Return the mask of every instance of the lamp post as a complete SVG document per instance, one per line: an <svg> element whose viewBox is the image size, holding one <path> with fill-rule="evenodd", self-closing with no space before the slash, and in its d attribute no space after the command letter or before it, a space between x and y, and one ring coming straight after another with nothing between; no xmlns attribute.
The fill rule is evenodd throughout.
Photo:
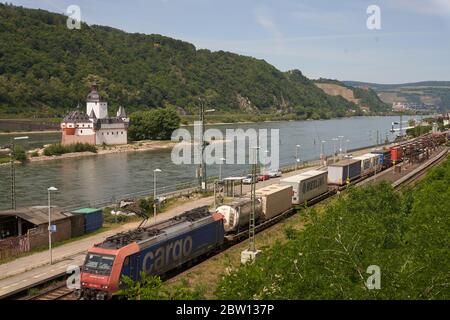
<svg viewBox="0 0 450 320"><path fill-rule="evenodd" d="M10 157L11 169L11 206L13 210L16 210L16 206L15 185L15 156L16 158L15 151L15 141L18 140L26 140L30 138L27 136L23 136L21 137L15 137L11 139L11 145L10 143L11 151Z"/></svg>
<svg viewBox="0 0 450 320"><path fill-rule="evenodd" d="M298 168L300 161L300 151L301 145L296 145L296 170L298 170Z"/></svg>
<svg viewBox="0 0 450 320"><path fill-rule="evenodd" d="M52 262L52 235L51 216L51 195L50 197L51 192L55 192L59 190L58 189L54 187L50 187L47 189L48 193L48 230L49 244L50 264L51 266Z"/></svg>
<svg viewBox="0 0 450 320"><path fill-rule="evenodd" d="M333 163L336 163L336 142L339 140L336 138L334 138L332 139L333 143Z"/></svg>
<svg viewBox="0 0 450 320"><path fill-rule="evenodd" d="M223 180L222 179L222 167L223 163L227 160L224 158L219 159L221 160L220 164L219 165L219 181Z"/></svg>
<svg viewBox="0 0 450 320"><path fill-rule="evenodd" d="M348 152L348 145L350 141L349 139L346 140L345 149L345 153L347 156Z"/></svg>
<svg viewBox="0 0 450 320"><path fill-rule="evenodd" d="M154 197L153 201L154 215L154 223L156 224L157 205L157 200L156 183L156 173L159 173L163 171L159 169L155 169L154 171L153 169L154 177Z"/></svg>
<svg viewBox="0 0 450 320"><path fill-rule="evenodd" d="M321 143L321 152L320 157L323 162L325 160L324 145L326 142L327 141L322 140Z"/></svg>
<svg viewBox="0 0 450 320"><path fill-rule="evenodd" d="M340 142L339 149L339 154L342 154L342 143L344 136L338 136Z"/></svg>

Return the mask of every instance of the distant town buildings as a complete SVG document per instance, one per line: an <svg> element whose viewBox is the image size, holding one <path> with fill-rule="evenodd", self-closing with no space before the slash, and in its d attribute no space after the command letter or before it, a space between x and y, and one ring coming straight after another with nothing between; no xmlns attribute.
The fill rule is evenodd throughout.
<svg viewBox="0 0 450 320"><path fill-rule="evenodd" d="M406 111L429 111L436 110L436 106L422 103L416 103L398 102L394 102L392 105L392 110L397 112Z"/></svg>
<svg viewBox="0 0 450 320"><path fill-rule="evenodd" d="M120 106L118 111L116 117L108 117L108 106L107 102L101 100L98 90L97 83L92 83L91 92L87 95L86 112L82 111L79 106L74 110L68 113L61 122L62 136L62 144L66 145L76 143L87 143L96 145L100 145L104 144L108 145L127 144L127 137L129 121L124 108Z"/></svg>

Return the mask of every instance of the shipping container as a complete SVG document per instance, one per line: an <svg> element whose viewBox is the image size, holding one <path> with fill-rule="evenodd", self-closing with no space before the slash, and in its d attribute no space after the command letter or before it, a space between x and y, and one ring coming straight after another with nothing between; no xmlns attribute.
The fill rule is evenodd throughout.
<svg viewBox="0 0 450 320"><path fill-rule="evenodd" d="M86 233L85 232L85 219L84 215L78 214L70 214L71 226L71 236L72 238L81 236Z"/></svg>
<svg viewBox="0 0 450 320"><path fill-rule="evenodd" d="M342 185L346 184L347 178L351 181L358 179L361 175L361 160L348 159L335 164L330 164L328 167L328 183L334 185Z"/></svg>
<svg viewBox="0 0 450 320"><path fill-rule="evenodd" d="M328 192L327 177L327 171L311 170L300 174L283 179L280 182L281 185L293 186L292 200L292 204L298 205L315 198L327 192Z"/></svg>
<svg viewBox="0 0 450 320"><path fill-rule="evenodd" d="M391 150L391 161L397 163L402 161L403 159L403 149L400 147L392 147Z"/></svg>
<svg viewBox="0 0 450 320"><path fill-rule="evenodd" d="M84 217L84 229L85 233L87 233L95 231L103 227L103 209L88 208L84 208L74 211L70 212L75 215L83 215Z"/></svg>
<svg viewBox="0 0 450 320"><path fill-rule="evenodd" d="M374 154L378 154L381 156L380 160L383 168L387 168L391 166L392 165L391 160L391 154L390 150L376 150L371 152Z"/></svg>
<svg viewBox="0 0 450 320"><path fill-rule="evenodd" d="M379 172L382 168L380 159L382 155L376 154L371 154L366 154L353 158L353 159L357 160L361 160L361 175L365 175L373 173L376 171Z"/></svg>
<svg viewBox="0 0 450 320"><path fill-rule="evenodd" d="M281 214L287 211L292 208L292 196L293 190L292 186L275 184L276 185L271 185L261 189L256 190L256 197L261 198L262 212L262 220L268 220Z"/></svg>
<svg viewBox="0 0 450 320"><path fill-rule="evenodd" d="M224 228L226 233L237 232L241 231L244 229L248 229L249 227L250 216L252 208L252 202L250 198L241 198L236 200L229 204L223 205L216 209L216 213L220 213L224 218ZM255 222L259 220L262 214L262 207L260 199L256 199L255 216Z"/></svg>

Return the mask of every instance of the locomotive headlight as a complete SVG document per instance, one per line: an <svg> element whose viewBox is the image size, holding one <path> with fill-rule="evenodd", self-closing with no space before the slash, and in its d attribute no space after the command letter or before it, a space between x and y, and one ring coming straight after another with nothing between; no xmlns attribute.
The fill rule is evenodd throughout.
<svg viewBox="0 0 450 320"><path fill-rule="evenodd" d="M102 289L108 289L108 285L104 285L103 284Z"/></svg>

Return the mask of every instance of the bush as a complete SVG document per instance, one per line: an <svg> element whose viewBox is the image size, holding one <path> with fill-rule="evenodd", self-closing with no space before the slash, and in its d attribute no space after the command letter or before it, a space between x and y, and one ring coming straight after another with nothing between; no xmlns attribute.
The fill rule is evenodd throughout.
<svg viewBox="0 0 450 320"><path fill-rule="evenodd" d="M244 265L224 276L220 282L216 292L217 298L222 299L387 299L450 299L448 267L450 263L448 247L450 240L450 223L448 205L450 198L450 158L446 163L431 171L425 179L415 188L402 195L397 194L387 182L379 185L352 189L332 201L319 216L309 217L311 221L304 230L295 237L291 229L284 231L290 240L282 243L278 242L262 252L261 256L253 263ZM379 266L381 271L381 290L368 290L366 283L371 274L368 267L373 265Z"/></svg>
<svg viewBox="0 0 450 320"><path fill-rule="evenodd" d="M26 152L24 147L20 145L15 145L14 148L14 159L21 162L27 161L27 157Z"/></svg>
<svg viewBox="0 0 450 320"><path fill-rule="evenodd" d="M87 152L97 153L97 149L95 145L90 144L86 143L78 143L67 145L62 145L61 143L57 143L49 146L44 149L44 155L48 156L61 155L66 153L70 153Z"/></svg>

